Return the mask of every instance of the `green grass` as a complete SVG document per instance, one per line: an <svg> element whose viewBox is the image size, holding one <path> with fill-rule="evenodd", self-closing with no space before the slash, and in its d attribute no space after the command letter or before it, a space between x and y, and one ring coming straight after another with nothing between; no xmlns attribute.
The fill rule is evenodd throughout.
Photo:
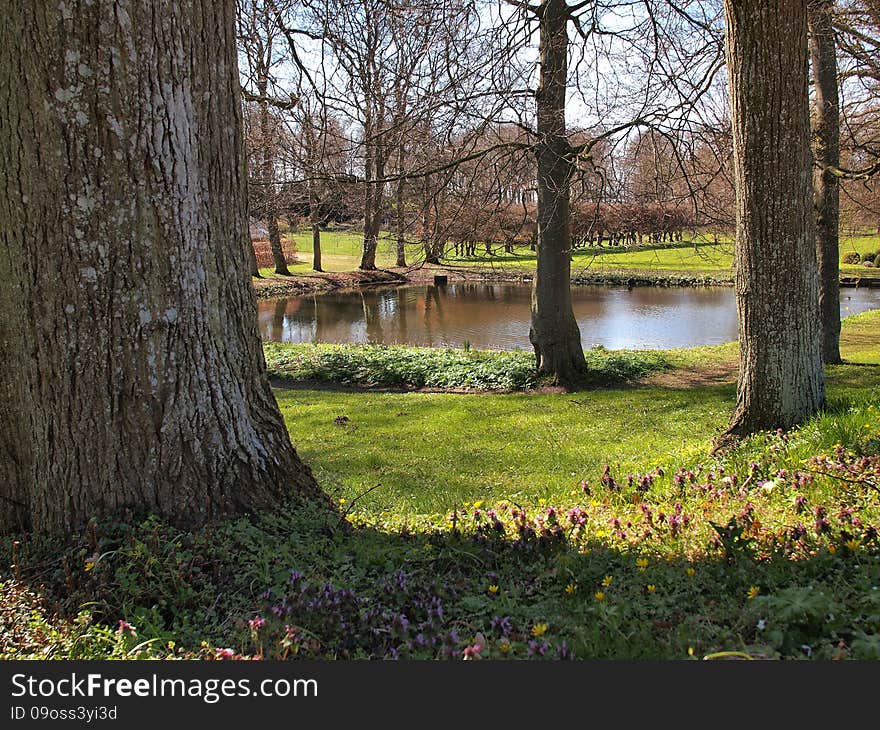
<svg viewBox="0 0 880 730"><path fill-rule="evenodd" d="M357 503L358 512L406 514L435 513L481 499L569 501L583 478L596 479L608 462L619 474L695 458L695 454L708 452L710 436L721 428L729 412L733 394L732 388L714 388L695 393L646 389L612 390L572 395L479 395L365 393L352 398L350 394L308 391L281 391L276 394L297 448L335 497L350 500L377 484L382 485ZM333 424L340 415L349 419L342 427Z"/></svg>
<svg viewBox="0 0 880 730"><path fill-rule="evenodd" d="M733 243L731 239L722 239L716 244L699 237L691 241L632 249L576 249L573 255L572 276L600 273L635 273L654 272L669 275L694 275L724 278L732 277ZM322 261L325 271L344 272L356 270L360 262L362 235L357 232L326 231L322 233ZM532 271L537 267L535 254L522 246L515 254L506 254L500 251L490 257L481 246L475 257L457 258L451 255L444 260L444 264L506 271ZM850 251L857 251L861 254L880 251L880 235L841 236L840 246L841 256ZM289 234L296 241L300 262L290 267L293 273L303 275L311 274L312 248L310 232ZM396 258L396 241L388 233L382 233L377 250L377 265L381 268L394 266ZM880 270L855 265L841 264L841 275L880 276ZM421 249L416 245L407 245L407 256L410 263L421 260ZM265 276L273 276L271 268L260 271Z"/></svg>
<svg viewBox="0 0 880 730"><path fill-rule="evenodd" d="M699 387L640 386L590 390L569 395L524 393L467 395L435 393L339 392L324 390L279 390L275 392L295 445L334 496L350 501L377 484L381 485L358 501L358 510L374 514L384 511L400 514L434 513L480 499L545 499L554 504L571 498L583 478L595 481L607 463L618 474L698 461L709 451L712 439L724 427L736 400L733 381ZM829 369L829 395L833 402L874 394L880 383L880 348L872 331L880 325L880 312L869 312L844 320L845 356L854 362ZM660 353L676 368L727 366L735 356L734 344ZM840 414L828 414L825 423L835 435ZM827 446L827 439L816 441L816 447ZM851 427L861 427L860 416Z"/></svg>
<svg viewBox="0 0 880 730"><path fill-rule="evenodd" d="M325 231L321 235L322 267L326 272L349 272L357 269L360 264L363 238L360 232ZM305 231L301 233L286 234L296 242L298 254L298 262L289 266L291 272L298 275L312 275L313 252L311 232ZM395 245L388 237L383 235L378 246L376 261L380 268L392 267L396 261ZM270 277L274 275L273 268L265 268L260 270L263 276Z"/></svg>
<svg viewBox="0 0 880 730"><path fill-rule="evenodd" d="M708 456L709 439L726 421L734 402L730 371L735 345L662 352L671 367L642 385L566 393L473 394L345 392L285 389L276 391L294 441L340 509L296 502L189 531L152 516L102 515L68 539L29 535L0 538L0 616L0 658L209 658L214 656L488 658L719 658L880 658L880 462L880 387L880 311L850 317L844 324L844 365L829 368L829 408L789 434L757 434L722 456ZM720 373L720 384L700 382Z"/></svg>

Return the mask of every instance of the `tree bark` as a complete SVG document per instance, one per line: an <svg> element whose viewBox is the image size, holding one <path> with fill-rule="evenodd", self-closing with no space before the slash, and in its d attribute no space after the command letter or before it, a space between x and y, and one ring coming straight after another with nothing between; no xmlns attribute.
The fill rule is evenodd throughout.
<svg viewBox="0 0 880 730"><path fill-rule="evenodd" d="M32 347L22 305L26 294L23 285L25 270L21 247L13 247L12 232L22 228L24 220L24 187L17 184L13 187L2 186L0 190L13 191L19 195L18 201L11 195L0 195L0 239L3 245L0 254L0 322L0 534L25 530L30 526L29 496L25 488L33 465L33 435L29 420L30 404L24 375L32 367L29 358ZM13 86L0 84L0 106L6 119L5 126L0 129L0 185L9 180L17 180L29 172L19 166L23 161L16 148L22 142L13 133L15 129L26 128L27 109L12 92ZM10 64L10 58L2 46L0 50L0 64Z"/></svg>
<svg viewBox="0 0 880 730"><path fill-rule="evenodd" d="M811 119L814 162L813 181L816 228L816 243L819 277L819 305L823 358L826 363L841 363L839 342L841 329L839 275L839 179L831 170L840 167L839 127L840 128L836 46L832 21L833 1L819 0L811 3L809 9L810 53L814 84L813 106Z"/></svg>
<svg viewBox="0 0 880 730"><path fill-rule="evenodd" d="M568 8L564 0L545 0L541 3L540 22L540 83L536 93L538 142L537 147L538 224L537 269L532 288L530 341L535 349L537 373L551 377L554 382L567 386L575 385L582 377L586 367L579 329L572 309L571 288L570 182L573 172L572 151L566 137L565 108L568 38L567 34Z"/></svg>
<svg viewBox="0 0 880 730"><path fill-rule="evenodd" d="M740 364L736 408L727 432L739 435L765 429L788 428L811 416L823 405L825 394L818 317L818 280L812 200L810 134L807 89L807 0L725 0L727 65L730 81L736 191L736 245L735 256Z"/></svg>
<svg viewBox="0 0 880 730"><path fill-rule="evenodd" d="M121 0L72 4L13 1L0 24L0 109L10 123L0 126L0 272L11 277L3 294L0 362L19 382L5 385L0 403L1 495L25 504L12 517L4 506L3 529L23 513L36 531L71 529L100 513L126 507L150 510L181 522L198 523L220 514L269 506L294 493L317 497L320 493L309 470L296 455L267 381L246 254L241 245L247 222L233 0L159 0L149 3Z"/></svg>

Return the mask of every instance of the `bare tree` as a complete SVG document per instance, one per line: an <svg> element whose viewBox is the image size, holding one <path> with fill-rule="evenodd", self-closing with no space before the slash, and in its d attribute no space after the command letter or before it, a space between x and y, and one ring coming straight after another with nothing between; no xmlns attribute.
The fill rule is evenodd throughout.
<svg viewBox="0 0 880 730"><path fill-rule="evenodd" d="M260 210L265 219L270 247L276 274L289 276L290 273L282 246L279 227L278 187L276 181L276 163L278 136L270 111L271 106L290 109L295 104L295 100L280 98L273 88L275 69L286 60L279 47L281 34L276 21L277 4L276 0L238 0L238 42L244 61L244 77L250 81L243 89L245 99L257 106L255 138L259 156L258 174L256 180L261 205Z"/></svg>

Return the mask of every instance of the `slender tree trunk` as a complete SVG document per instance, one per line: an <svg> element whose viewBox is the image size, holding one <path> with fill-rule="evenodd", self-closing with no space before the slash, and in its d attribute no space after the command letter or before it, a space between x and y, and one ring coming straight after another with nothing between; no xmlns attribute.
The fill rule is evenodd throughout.
<svg viewBox="0 0 880 730"><path fill-rule="evenodd" d="M425 263L436 265L440 263L438 258L436 257L433 245L433 233L432 229L436 227L431 225L431 187L430 176L426 175L423 177L422 198L422 242L425 258Z"/></svg>
<svg viewBox="0 0 880 730"><path fill-rule="evenodd" d="M320 226L318 222L314 221L312 223L313 266L313 270L319 272L323 272L321 256L321 237Z"/></svg>
<svg viewBox="0 0 880 730"><path fill-rule="evenodd" d="M313 476L294 451L267 381L242 236L247 225L233 0L155 0L151 3L122 0L71 4L13 1L0 24L0 110L7 122L0 127L0 269L14 293L3 295L0 362L19 383L5 384L0 402L1 493L17 510L3 515L4 529L24 513L35 530L69 529L104 511L133 506L194 524L223 513L274 505L287 494L319 495Z"/></svg>
<svg viewBox="0 0 880 730"><path fill-rule="evenodd" d="M290 274L282 247L278 223L278 214L275 187L274 142L270 121L267 96L267 79L261 78L258 82L260 117L260 131L262 147L262 158L261 173L263 192L263 203L270 246L276 274L289 276Z"/></svg>
<svg viewBox="0 0 880 730"><path fill-rule="evenodd" d="M382 198L380 185L375 182L374 178L381 179L384 175L384 170L380 170L381 153L379 149L379 137L377 133L379 122L374 117L374 113L378 119L379 111L373 109L368 99L365 117L364 135L365 141L365 184L364 207L364 233L362 257L359 269L365 270L376 270L375 261L378 242L378 231L381 223L380 216Z"/></svg>
<svg viewBox="0 0 880 730"><path fill-rule="evenodd" d="M257 278L263 278L260 272L252 240L246 231L243 236L243 246L251 276Z"/></svg>
<svg viewBox="0 0 880 730"><path fill-rule="evenodd" d="M311 177L308 184L310 222L312 235L313 259L313 271L322 272L320 221L320 200L317 190L317 182ZM318 141L310 130L307 141L309 153L310 168L313 176L318 167Z"/></svg>
<svg viewBox="0 0 880 730"><path fill-rule="evenodd" d="M839 178L830 169L840 167L839 129L840 125L837 71L836 45L832 23L833 2L829 0L814 0L809 8L810 52L814 83L814 97L812 115L812 143L814 159L813 182L816 225L816 245L819 275L819 308L822 333L822 353L825 363L841 363L839 342L841 326L840 312L839 270Z"/></svg>
<svg viewBox="0 0 880 730"><path fill-rule="evenodd" d="M403 176L404 158L404 147L402 139L399 144L397 160L397 172L400 177L397 183L396 190L396 226L397 230L396 263L396 267L406 267L405 246L405 180Z"/></svg>
<svg viewBox="0 0 880 730"><path fill-rule="evenodd" d="M376 256L378 245L378 239L381 227L384 202L382 183L371 182L372 193L369 199L369 203L371 207L367 225L365 224L363 252L360 268L364 270L376 270ZM384 178L385 173L382 155L381 146L376 144L376 155L374 159L372 169L374 170L376 179L380 180Z"/></svg>
<svg viewBox="0 0 880 730"><path fill-rule="evenodd" d="M741 434L763 429L786 428L805 420L822 406L825 394L818 316L818 273L812 203L810 134L807 92L807 0L724 0L727 26L726 46L732 108L737 222L735 259L740 359L737 404L728 432Z"/></svg>
<svg viewBox="0 0 880 730"><path fill-rule="evenodd" d="M567 33L568 9L564 0L545 0L541 3L540 32L540 82L536 95L537 108L538 224L537 269L532 291L530 340L535 351L538 374L550 376L557 383L568 386L576 384L586 369L579 329L572 309L570 271L571 248L569 187L573 169L570 146L565 135L565 108L568 38Z"/></svg>

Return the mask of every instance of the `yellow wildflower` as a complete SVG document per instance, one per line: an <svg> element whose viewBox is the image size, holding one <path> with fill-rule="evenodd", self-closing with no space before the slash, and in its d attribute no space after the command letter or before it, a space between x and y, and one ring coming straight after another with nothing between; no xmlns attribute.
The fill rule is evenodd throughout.
<svg viewBox="0 0 880 730"><path fill-rule="evenodd" d="M847 548L851 551L855 552L859 549L860 545L860 540L856 539L851 539L845 543Z"/></svg>
<svg viewBox="0 0 880 730"><path fill-rule="evenodd" d="M686 572L689 577L693 577L695 574L695 569L692 567L688 567Z"/></svg>
<svg viewBox="0 0 880 730"><path fill-rule="evenodd" d="M534 637L540 637L545 634L548 629L548 625L545 623L538 623L533 626L531 632Z"/></svg>
<svg viewBox="0 0 880 730"><path fill-rule="evenodd" d="M595 595L595 599L600 602L605 600L605 593L601 591L597 591L594 595Z"/></svg>
<svg viewBox="0 0 880 730"><path fill-rule="evenodd" d="M570 595L574 594L577 590L577 585L574 583L569 583L565 588L565 593L569 595Z"/></svg>
<svg viewBox="0 0 880 730"><path fill-rule="evenodd" d="M651 593L655 592L656 588L656 585L652 584L648 584L647 586L647 590L650 594Z"/></svg>
<svg viewBox="0 0 880 730"><path fill-rule="evenodd" d="M500 589L498 585L494 584L488 586L488 592L493 595L494 595L498 594Z"/></svg>
<svg viewBox="0 0 880 730"><path fill-rule="evenodd" d="M645 558L639 558L636 562L637 567L643 572L648 566L648 560Z"/></svg>
<svg viewBox="0 0 880 730"><path fill-rule="evenodd" d="M829 545L828 548L828 552L833 555L836 553L836 547L833 545Z"/></svg>
<svg viewBox="0 0 880 730"><path fill-rule="evenodd" d="M473 506L475 509L479 509L483 506L484 502L484 500L479 500L475 502L474 502Z"/></svg>
<svg viewBox="0 0 880 730"><path fill-rule="evenodd" d="M747 595L747 599L751 600L758 596L760 589L758 586L752 585L749 589Z"/></svg>
<svg viewBox="0 0 880 730"><path fill-rule="evenodd" d="M613 577L611 575L607 575L603 578L602 582L602 586L605 587L609 587L613 581Z"/></svg>

